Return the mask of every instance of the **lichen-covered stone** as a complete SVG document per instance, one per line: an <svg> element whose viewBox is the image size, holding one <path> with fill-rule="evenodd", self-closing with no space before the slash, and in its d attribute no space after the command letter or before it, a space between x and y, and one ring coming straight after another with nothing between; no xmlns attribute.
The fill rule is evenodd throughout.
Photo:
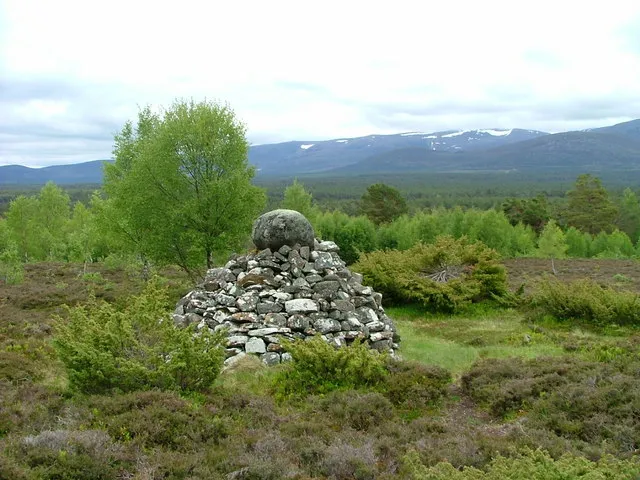
<svg viewBox="0 0 640 480"><path fill-rule="evenodd" d="M284 246L294 246L297 244L301 246L307 246L312 250L314 247L314 231L309 221L301 214L293 210L277 209L266 213L262 215L254 222L252 236L253 241L256 247L261 250L268 248L273 251L277 250L284 255L279 249Z"/></svg>

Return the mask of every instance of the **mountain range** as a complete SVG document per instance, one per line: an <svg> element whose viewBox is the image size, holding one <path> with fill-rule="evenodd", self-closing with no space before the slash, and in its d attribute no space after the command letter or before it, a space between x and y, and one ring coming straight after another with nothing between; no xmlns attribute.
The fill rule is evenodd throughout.
<svg viewBox="0 0 640 480"><path fill-rule="evenodd" d="M342 138L320 141L298 141L250 146L249 161L257 167L258 177L291 177L296 175L317 174L329 176L368 174L372 173L492 171L515 171L524 172L566 170L577 171L640 170L640 119L606 127L552 134L540 131L519 129L486 129L433 132L408 132L390 135L372 135L354 138ZM0 166L0 184L41 184L51 181L60 184L101 183L103 159L78 164L33 168L16 165Z"/></svg>

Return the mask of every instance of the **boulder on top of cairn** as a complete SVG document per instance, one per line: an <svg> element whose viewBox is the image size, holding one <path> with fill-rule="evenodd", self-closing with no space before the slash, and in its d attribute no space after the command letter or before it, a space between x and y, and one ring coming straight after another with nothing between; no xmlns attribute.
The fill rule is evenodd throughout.
<svg viewBox="0 0 640 480"><path fill-rule="evenodd" d="M266 213L262 215L254 222L252 234L252 240L257 249L261 250L268 249L275 251L279 250L282 246L287 245L292 247L297 244L301 246L307 246L313 251L315 235L313 228L309 221L300 213L294 210L278 209Z"/></svg>

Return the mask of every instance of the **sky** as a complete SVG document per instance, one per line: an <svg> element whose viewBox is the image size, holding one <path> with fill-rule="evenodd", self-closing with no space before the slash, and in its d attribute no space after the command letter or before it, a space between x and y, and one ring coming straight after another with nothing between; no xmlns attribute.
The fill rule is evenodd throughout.
<svg viewBox="0 0 640 480"><path fill-rule="evenodd" d="M570 0L506 1L349 0L316 2L279 0L182 0L178 2L140 1L0 0L0 165L44 166L111 158L114 134L144 106L168 107L176 98L228 102L245 126L252 145L295 140L307 141L414 131L433 132L453 129L522 128L556 132L604 126L640 118L640 4L637 0L577 1Z"/></svg>

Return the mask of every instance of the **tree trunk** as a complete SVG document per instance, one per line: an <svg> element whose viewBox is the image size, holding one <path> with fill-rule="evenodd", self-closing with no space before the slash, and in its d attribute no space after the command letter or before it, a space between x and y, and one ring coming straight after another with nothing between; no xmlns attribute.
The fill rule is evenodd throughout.
<svg viewBox="0 0 640 480"><path fill-rule="evenodd" d="M213 252L211 251L212 250L208 248L206 249L207 265L207 269L209 269L213 268Z"/></svg>

